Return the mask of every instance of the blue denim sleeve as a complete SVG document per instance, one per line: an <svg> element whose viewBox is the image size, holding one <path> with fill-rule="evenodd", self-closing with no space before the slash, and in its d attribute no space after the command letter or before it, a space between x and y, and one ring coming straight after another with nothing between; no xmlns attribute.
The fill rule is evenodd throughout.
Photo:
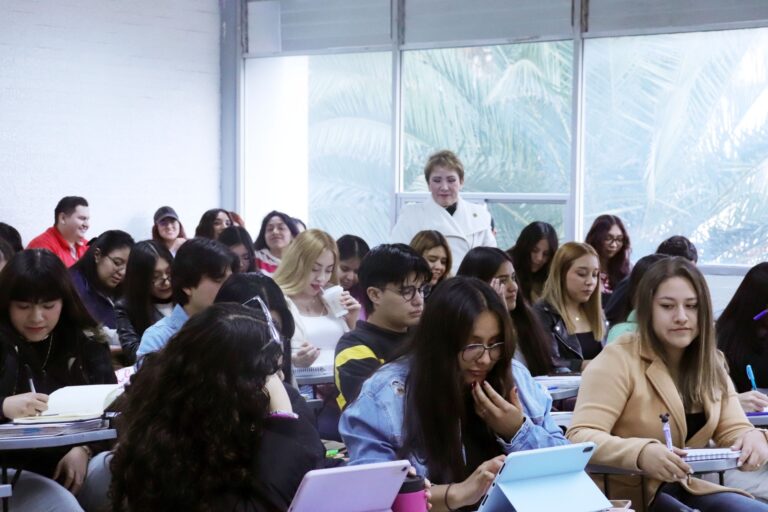
<svg viewBox="0 0 768 512"><path fill-rule="evenodd" d="M398 460L397 452L399 448L399 442L395 434L395 426L390 414L389 409L382 404L378 404L375 396L364 386L362 391L354 401L347 406L341 416L339 424L339 431L348 450L351 465Z"/></svg>
<svg viewBox="0 0 768 512"><path fill-rule="evenodd" d="M506 453L569 444L560 427L555 423L550 414L552 399L533 378L525 366L515 360L512 364L513 375L524 410L526 418L521 428L508 443L499 438L499 442Z"/></svg>

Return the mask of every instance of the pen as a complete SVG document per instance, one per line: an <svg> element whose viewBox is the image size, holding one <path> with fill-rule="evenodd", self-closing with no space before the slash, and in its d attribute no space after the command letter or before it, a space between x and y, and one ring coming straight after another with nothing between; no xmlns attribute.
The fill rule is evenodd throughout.
<svg viewBox="0 0 768 512"><path fill-rule="evenodd" d="M755 315L753 318L754 321L760 320L763 317L768 314L768 308Z"/></svg>
<svg viewBox="0 0 768 512"><path fill-rule="evenodd" d="M752 388L753 392L757 390L757 387L753 370L750 364L749 364L747 365L746 366L746 370L747 376L750 381Z"/></svg>
<svg viewBox="0 0 768 512"><path fill-rule="evenodd" d="M664 434L667 448L671 451L673 448L671 433L669 422L669 413L659 415L662 423L662 427Z"/></svg>
<svg viewBox="0 0 768 512"><path fill-rule="evenodd" d="M31 369L29 365L25 363L25 370L27 374L29 387L32 393L36 393L36 391L33 380L33 374Z"/></svg>

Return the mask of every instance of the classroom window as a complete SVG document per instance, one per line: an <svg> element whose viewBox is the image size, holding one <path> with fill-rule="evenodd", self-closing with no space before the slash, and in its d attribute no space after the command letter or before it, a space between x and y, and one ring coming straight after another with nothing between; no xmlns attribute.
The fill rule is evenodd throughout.
<svg viewBox="0 0 768 512"><path fill-rule="evenodd" d="M492 202L488 201L487 205L494 222L498 247L504 250L511 248L515 243L520 232L525 226L534 221L541 221L551 223L558 233L558 237L562 240L564 236L564 220L567 207L563 204L535 204Z"/></svg>
<svg viewBox="0 0 768 512"><path fill-rule="evenodd" d="M584 125L584 226L588 229L594 217L602 213L614 213L624 219L632 237L634 259L654 251L659 242L672 235L686 235L697 245L701 262L751 265L764 260L768 243L768 204L765 200L768 189L768 28L743 30L612 38L586 40L584 59L585 86Z"/></svg>

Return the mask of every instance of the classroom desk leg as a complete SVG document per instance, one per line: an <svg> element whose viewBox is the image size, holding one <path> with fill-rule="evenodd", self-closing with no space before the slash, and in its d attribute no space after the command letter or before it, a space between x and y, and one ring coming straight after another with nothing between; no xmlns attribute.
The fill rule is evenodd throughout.
<svg viewBox="0 0 768 512"><path fill-rule="evenodd" d="M7 470L7 466L5 460L2 460L2 485L8 485ZM9 506L9 497L2 497L2 506L3 512L8 512Z"/></svg>

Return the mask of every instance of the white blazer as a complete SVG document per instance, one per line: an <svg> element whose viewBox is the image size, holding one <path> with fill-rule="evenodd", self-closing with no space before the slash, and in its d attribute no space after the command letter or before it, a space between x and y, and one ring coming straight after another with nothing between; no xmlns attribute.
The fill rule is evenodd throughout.
<svg viewBox="0 0 768 512"><path fill-rule="evenodd" d="M411 240L420 230L437 230L445 236L450 246L453 262L452 268L446 272L456 271L467 252L472 248L482 246L497 247L496 241L491 230L491 217L485 206L465 201L459 197L455 214L451 215L430 197L425 202L406 206L402 211L391 233L390 238L393 243L402 243L409 244Z"/></svg>

